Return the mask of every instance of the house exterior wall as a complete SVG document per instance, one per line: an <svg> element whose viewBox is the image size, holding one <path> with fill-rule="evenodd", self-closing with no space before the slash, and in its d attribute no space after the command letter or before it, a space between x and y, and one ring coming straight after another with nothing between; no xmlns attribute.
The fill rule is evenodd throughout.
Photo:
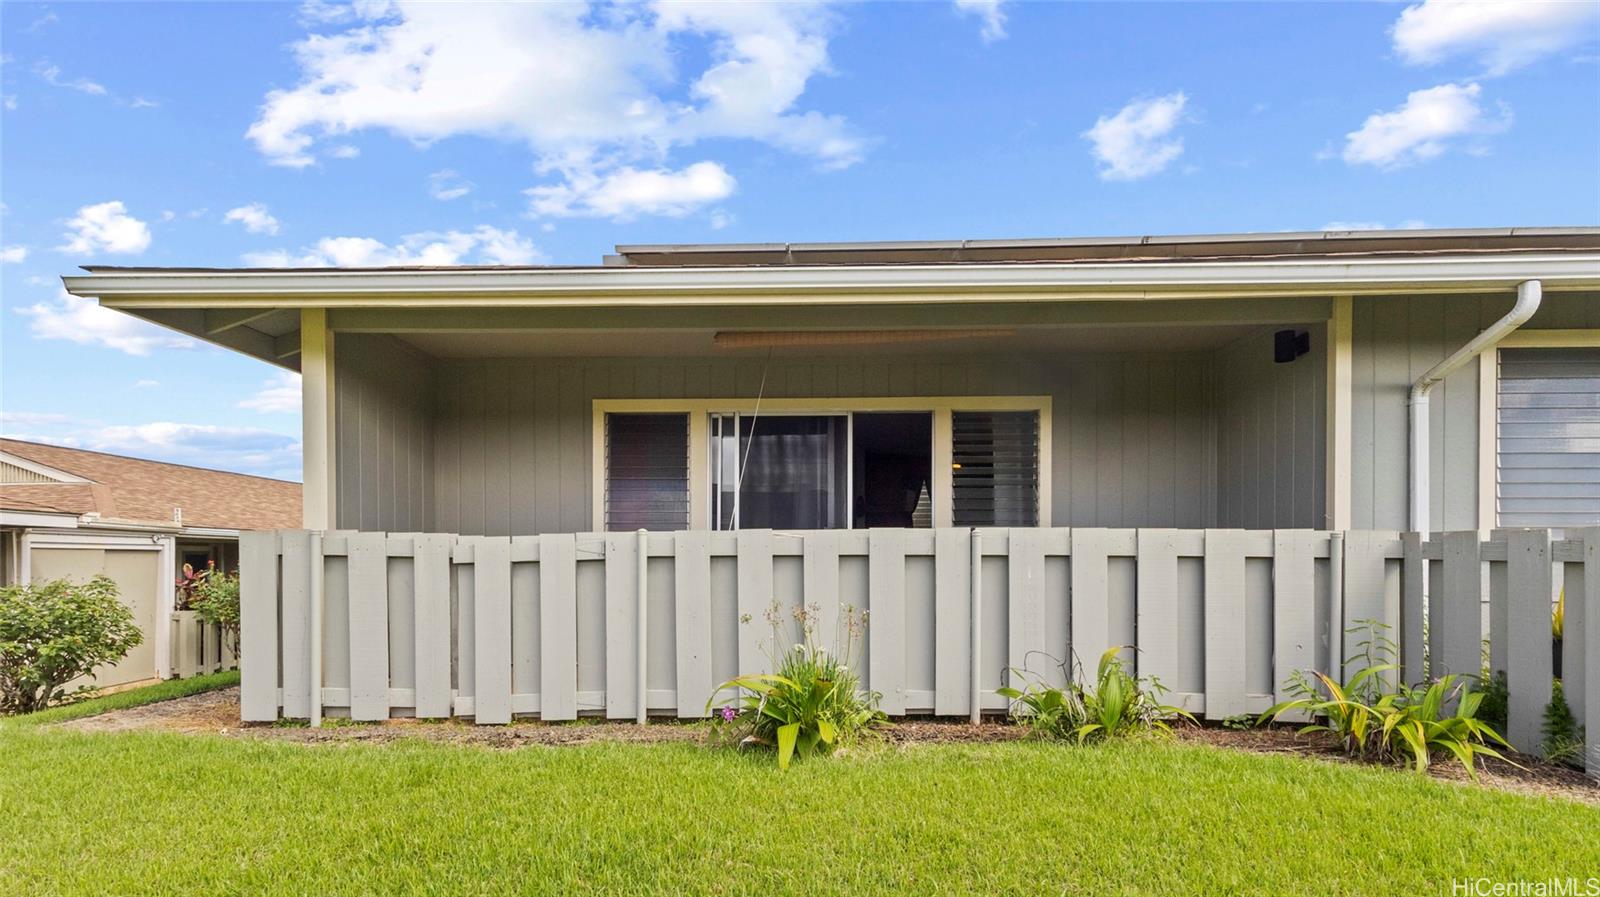
<svg viewBox="0 0 1600 897"><path fill-rule="evenodd" d="M432 518L433 492L433 359L393 336L382 334L341 334L338 339L335 380L337 524L340 528L391 531L424 531Z"/></svg>
<svg viewBox="0 0 1600 897"><path fill-rule="evenodd" d="M1408 442L1407 397L1410 386L1427 370L1506 313L1515 300L1510 292L1505 295L1355 297L1352 306L1352 527L1403 530L1408 524ZM1437 385L1431 398L1430 464L1432 481L1430 517L1436 530L1475 529L1493 524L1479 521L1479 363L1474 360ZM1522 330L1600 328L1600 293L1547 293L1539 311Z"/></svg>
<svg viewBox="0 0 1600 897"><path fill-rule="evenodd" d="M1052 396L1052 525L1207 527L1216 515L1209 353L1151 355L1128 354L1051 357L841 358L773 359L764 392L772 398L1045 395ZM592 531L592 401L599 399L754 397L761 388L763 360L623 359L446 359L437 363L433 531L494 535ZM341 509L341 527L354 519ZM353 473L341 465L341 483Z"/></svg>
<svg viewBox="0 0 1600 897"><path fill-rule="evenodd" d="M1325 526L1326 497L1326 327L1305 327L1311 338L1310 352L1292 362L1274 363L1274 327L1224 346L1214 356L1217 471L1217 527L1262 529L1283 528L1320 528Z"/></svg>
<svg viewBox="0 0 1600 897"><path fill-rule="evenodd" d="M167 556L153 547L147 550L133 550L86 547L32 549L30 559L30 578L35 584L62 578L82 584L99 575L106 575L116 582L119 598L131 611L144 639L117 663L97 668L94 679L85 677L68 684L68 692L84 685L105 688L151 679L158 675L157 652L164 643L157 635L161 563Z"/></svg>

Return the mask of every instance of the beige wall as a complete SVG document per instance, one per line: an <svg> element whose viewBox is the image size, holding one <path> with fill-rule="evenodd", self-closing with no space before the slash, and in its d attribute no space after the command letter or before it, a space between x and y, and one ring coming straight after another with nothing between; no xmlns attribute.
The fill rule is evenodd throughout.
<svg viewBox="0 0 1600 897"><path fill-rule="evenodd" d="M142 550L87 548L36 548L30 554L30 576L35 583L61 578L81 583L103 573L118 583L120 599L132 609L136 623L144 634L144 641L117 664L100 668L92 681L80 680L69 686L69 690L85 684L107 687L156 677L156 623L159 575L162 553L157 550Z"/></svg>

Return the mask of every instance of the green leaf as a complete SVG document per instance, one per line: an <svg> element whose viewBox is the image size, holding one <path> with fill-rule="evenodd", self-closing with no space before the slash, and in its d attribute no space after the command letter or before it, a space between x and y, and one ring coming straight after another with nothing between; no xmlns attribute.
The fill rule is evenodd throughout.
<svg viewBox="0 0 1600 897"><path fill-rule="evenodd" d="M778 747L778 757L780 768L786 770L789 766L795 750L796 742L800 727L799 723L793 723L781 726L777 729Z"/></svg>
<svg viewBox="0 0 1600 897"><path fill-rule="evenodd" d="M817 724L818 728L818 734L821 740L831 745L834 743L837 737L837 730L835 726L831 721L825 720L819 720Z"/></svg>

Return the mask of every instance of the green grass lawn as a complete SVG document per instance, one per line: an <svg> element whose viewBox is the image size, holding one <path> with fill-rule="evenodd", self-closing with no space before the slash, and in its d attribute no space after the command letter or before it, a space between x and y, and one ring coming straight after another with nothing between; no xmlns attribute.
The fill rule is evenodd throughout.
<svg viewBox="0 0 1600 897"><path fill-rule="evenodd" d="M1449 894L1451 878L1527 879L1600 874L1600 809L1453 785L1399 772L1166 743L1125 743L1086 749L1034 743L886 747L778 772L769 759L689 744L603 745L499 751L437 743L310 745L156 733L85 734L12 723L0 727L0 809L9 829L0 842L0 894L476 894L541 893L783 894L1074 893Z"/></svg>

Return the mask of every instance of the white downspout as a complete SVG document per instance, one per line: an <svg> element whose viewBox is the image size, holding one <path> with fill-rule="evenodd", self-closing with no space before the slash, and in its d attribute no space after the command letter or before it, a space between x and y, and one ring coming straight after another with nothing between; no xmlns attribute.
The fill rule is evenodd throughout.
<svg viewBox="0 0 1600 897"><path fill-rule="evenodd" d="M1427 371L1411 388L1408 401L1410 414L1409 467L1409 530L1426 535L1430 532L1429 395L1435 385L1461 366L1491 348L1533 316L1540 306L1543 285L1537 280L1529 280L1518 285L1516 303L1508 313L1455 352Z"/></svg>

